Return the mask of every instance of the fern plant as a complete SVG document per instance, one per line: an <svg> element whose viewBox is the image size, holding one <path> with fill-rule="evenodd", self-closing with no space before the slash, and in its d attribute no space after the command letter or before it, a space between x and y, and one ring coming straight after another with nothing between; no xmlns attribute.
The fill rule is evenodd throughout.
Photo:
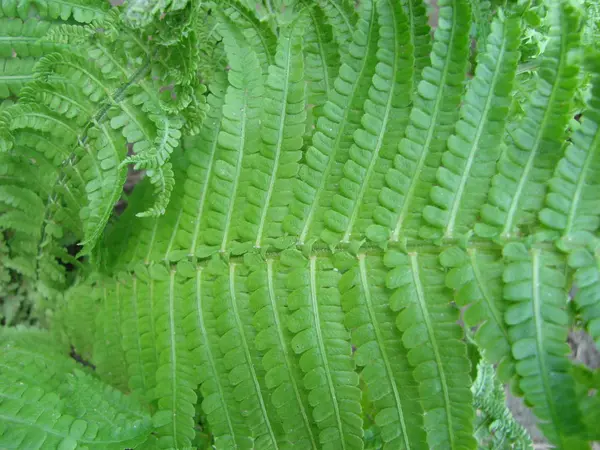
<svg viewBox="0 0 600 450"><path fill-rule="evenodd" d="M0 0L0 293L4 328L0 332L0 447L19 449L189 449L193 448L408 449L532 448L531 440L505 407L503 385L526 400L548 441L558 449L588 448L599 437L598 373L571 360L568 331L582 327L600 346L600 55L589 38L597 31L595 8L574 0L439 0L433 11L421 0L370 0L166 1L129 0L117 7L102 0ZM133 168L146 174L129 195L122 190Z"/></svg>

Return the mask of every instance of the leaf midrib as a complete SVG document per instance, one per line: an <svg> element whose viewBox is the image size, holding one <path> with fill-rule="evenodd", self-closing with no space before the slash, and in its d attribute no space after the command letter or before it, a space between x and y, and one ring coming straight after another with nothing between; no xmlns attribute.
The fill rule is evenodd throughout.
<svg viewBox="0 0 600 450"><path fill-rule="evenodd" d="M285 69L284 74L283 91L281 95L281 106L279 115L280 119L277 141L275 145L273 168L274 169L269 178L269 185L267 191L264 205L262 209L258 227L256 239L254 244L255 248L260 248L263 236L263 231L270 205L270 201L277 177L279 161L281 154L283 142L283 138L286 121L286 116L289 89L290 67L292 63L292 50L293 42L295 38L294 33L294 28L290 29L287 43Z"/></svg>
<svg viewBox="0 0 600 450"><path fill-rule="evenodd" d="M235 272L236 264L232 262L229 266L229 291L231 310L234 316L236 328L240 337L241 344L247 366L249 370L256 397L259 404L260 411L263 417L263 422L274 448L278 448L276 437L268 416L261 389L258 379L245 333L244 328L238 309L235 282Z"/></svg>
<svg viewBox="0 0 600 450"><path fill-rule="evenodd" d="M535 139L528 156L527 162L519 179L515 193L511 197L511 202L509 207L504 225L500 234L501 238L505 239L511 236L511 230L525 186L529 180L529 175L532 169L535 158L537 155L542 139L550 118L555 108L553 108L554 99L560 87L565 62L566 54L565 31L561 29L559 55L559 62L556 69L555 79L545 108L544 107L543 117L536 134ZM538 108L538 106L530 103L529 108ZM562 23L561 26L566 26Z"/></svg>
<svg viewBox="0 0 600 450"><path fill-rule="evenodd" d="M396 85L396 78L398 71L398 59L400 55L398 49L402 46L398 40L398 33L396 27L396 18L394 17L390 22L390 26L393 30L393 41L395 49L392 67L392 77L390 80L390 87L385 107L385 111L381 119L382 123L376 145L371 154L371 160L361 184L357 197L354 199L352 211L348 225L341 241L343 243L348 243L350 239L352 232L360 207L363 206L362 201L370 180L371 175L378 161L379 153L383 145L391 112L392 102ZM389 13L393 13L394 10L392 6ZM355 142L352 146L360 147ZM381 40L385 38L380 35L379 39ZM369 92L374 89L371 85ZM377 64L384 64L381 60ZM371 115L365 112L365 116ZM374 77L379 75L375 74Z"/></svg>
<svg viewBox="0 0 600 450"><path fill-rule="evenodd" d="M344 437L344 429L341 418L340 410L333 381L326 351L322 333L317 291L316 266L316 256L312 256L309 261L310 281L311 308L314 319L316 338L324 368L328 389L331 396L335 419L340 439L341 449L346 450L347 446Z"/></svg>
<svg viewBox="0 0 600 450"><path fill-rule="evenodd" d="M387 378L392 390L393 397L400 422L400 427L402 431L402 437L406 450L410 450L411 446L408 435L407 427L405 421L403 408L398 389L387 351L384 337L382 336L381 329L374 310L368 281L367 270L365 260L366 254L361 254L358 256L360 277L365 299L365 303L369 316L370 321L373 325L373 331L375 335L377 345L381 354L384 365Z"/></svg>
<svg viewBox="0 0 600 450"><path fill-rule="evenodd" d="M266 260L267 268L267 282L269 303L273 314L273 319L280 348L284 356L283 361L287 372L289 376L289 380L292 385L295 399L301 414L302 420L307 433L310 439L312 449L318 449L312 430L311 422L307 414L300 394L300 390L297 383L292 369L293 365L288 347L285 342L285 338L283 335L283 326L281 322L279 310L276 301L276 297L273 280L273 259Z"/></svg>
<svg viewBox="0 0 600 450"><path fill-rule="evenodd" d="M576 214L581 198L582 192L587 180L588 170L600 146L600 124L596 124L597 128L594 136L588 146L589 150L587 153L585 162L581 169L581 172L577 182L575 191L569 212L567 223L564 234L566 236L570 236Z"/></svg>
<svg viewBox="0 0 600 450"><path fill-rule="evenodd" d="M475 136L471 144L471 150L462 174L459 186L453 198L452 206L449 211L449 219L444 232L444 238L450 238L454 237L453 232L463 194L473 165L479 148L479 142L490 121L488 115L492 106L492 100L496 100L495 90L500 74L504 56L506 52L507 39L509 38L510 29L507 28L508 23L503 23L503 37L501 46L496 61L496 63L491 82L489 84L489 91L486 99L484 108L480 116Z"/></svg>
<svg viewBox="0 0 600 450"><path fill-rule="evenodd" d="M212 350L210 346L207 332L207 328L204 319L204 315L202 301L203 298L202 293L202 268L198 267L196 271L195 295L196 299L196 315L198 324L198 328L204 342L205 354L207 358L209 366L215 381L215 385L218 390L218 397L220 401L222 412L226 419L227 427L233 439L235 440L235 434L233 424L227 407L225 403L225 396L221 382L221 380L217 375L216 365Z"/></svg>
<svg viewBox="0 0 600 450"><path fill-rule="evenodd" d="M303 245L312 223L313 217L319 204L319 199L324 191L324 187L329 177L328 176L336 161L335 156L336 151L341 140L344 135L343 131L346 129L347 119L350 113L352 102L355 98L355 95L358 90L360 83L356 82L353 87L352 93L349 97L351 101L345 109L341 120L338 125L338 132L331 146L330 152L327 165L321 176L321 180L311 204L308 210L304 224L298 240L299 245ZM366 50L363 57L361 70L356 80L360 80L363 78L364 73L368 71L369 51L373 45L375 31L375 8L372 8L369 26L368 40L364 48ZM340 66L349 66L346 62Z"/></svg>
<svg viewBox="0 0 600 450"><path fill-rule="evenodd" d="M453 425L453 418L451 408L451 404L448 386L440 352L438 347L433 325L428 311L423 286L420 279L420 270L418 262L418 255L415 253L409 253L411 267L411 271L416 292L417 303L424 321L431 346L433 352L437 370L439 375L440 383L444 400L444 409L446 414L448 425L447 430L450 443L450 448L455 448L455 440Z"/></svg>
<svg viewBox="0 0 600 450"><path fill-rule="evenodd" d="M456 19L457 15L458 1L454 0L452 8L453 19L449 42L447 46L448 50L438 88L437 96L431 116L430 126L428 130L426 138L422 148L421 156L415 170L415 175L411 178L410 186L404 197L404 201L399 214L393 231L391 237L391 242L397 242L399 239L401 228L408 212L408 208L412 203L415 189L421 180L420 175L426 160L429 155L431 142L438 124L437 122L446 88L446 84L450 63L452 60L455 39L458 26ZM421 100L415 107L419 107L425 100Z"/></svg>

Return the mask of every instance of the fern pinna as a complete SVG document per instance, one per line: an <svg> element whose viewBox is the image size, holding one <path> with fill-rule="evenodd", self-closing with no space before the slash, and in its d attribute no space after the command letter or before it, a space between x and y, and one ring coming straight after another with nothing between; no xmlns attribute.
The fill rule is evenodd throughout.
<svg viewBox="0 0 600 450"><path fill-rule="evenodd" d="M25 317L30 325L4 327L0 334L0 447L15 449L188 449L192 448L413 449L531 448L531 439L506 409L503 384L525 399L550 445L566 449L587 448L599 438L598 372L571 360L567 336L572 328L582 328L600 344L600 55L589 41L597 29L593 6L574 0L440 0L429 6L420 0L161 1L129 0L117 7L103 0L0 0L0 317L7 326ZM146 173L131 194L122 190L133 173L128 166Z"/></svg>

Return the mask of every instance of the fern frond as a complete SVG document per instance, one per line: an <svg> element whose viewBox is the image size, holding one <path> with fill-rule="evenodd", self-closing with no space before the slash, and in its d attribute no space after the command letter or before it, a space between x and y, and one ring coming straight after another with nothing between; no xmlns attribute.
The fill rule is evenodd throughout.
<svg viewBox="0 0 600 450"><path fill-rule="evenodd" d="M357 16L355 9L353 9L349 2L344 0L317 0L317 4L327 18L327 21L333 29L333 34L341 54L346 53L353 38L353 34L356 26Z"/></svg>
<svg viewBox="0 0 600 450"><path fill-rule="evenodd" d="M430 56L432 44L431 39L431 30L429 25L426 5L423 0L403 0L402 5L407 16L410 28L410 36L414 52L414 75L413 86L418 86L421 80L423 69L429 65L430 61Z"/></svg>
<svg viewBox="0 0 600 450"><path fill-rule="evenodd" d="M518 50L521 35L520 16L505 18L495 18L491 25L491 31L486 40L486 51L478 56L478 63L474 78L470 80L461 108L461 118L456 125L456 132L448 139L447 148L441 159L442 167L437 170L436 177L437 185L433 186L430 193L432 205L426 206L423 211L423 219L429 224L420 230L420 235L425 238L435 238L454 239L471 230L477 219L478 212L485 201L491 178L495 172L495 164L500 155L505 120L510 108L512 86L519 57Z"/></svg>
<svg viewBox="0 0 600 450"><path fill-rule="evenodd" d="M323 109L323 117L319 120L311 143L305 155L305 162L301 167L299 173L299 182L294 188L294 198L284 224L287 232L298 236L298 243L303 244L310 238L319 236L324 229L323 214L331 207L332 197L337 190L339 181L343 175L342 169L350 147L353 143L352 134L359 128L366 91L375 72L375 58L378 33L375 9L370 0L361 2L360 16L348 51L341 54L341 66L328 100Z"/></svg>
<svg viewBox="0 0 600 450"><path fill-rule="evenodd" d="M305 10L310 20L305 32L303 45L305 56L305 76L307 84L307 109L308 117L306 129L306 140L311 138L317 119L323 115L323 108L329 93L333 88L334 81L338 73L339 63L339 56L337 47L333 38L333 30L325 20L323 11L307 3Z"/></svg>
<svg viewBox="0 0 600 450"><path fill-rule="evenodd" d="M275 63L275 58L277 43L276 37L266 23L259 21L254 14L236 0L225 0L224 2L222 13L232 21L241 31L248 44L256 53L263 72L266 74L269 66Z"/></svg>
<svg viewBox="0 0 600 450"><path fill-rule="evenodd" d="M581 32L579 11L568 2L561 1L553 4L550 10L550 38L543 55L537 87L526 107L525 117L511 133L512 141L498 163L498 173L494 176L487 203L481 209L482 223L476 225L475 230L479 236L499 236L503 239L518 236L537 224L536 216L542 208L546 192L546 185L559 158L565 135L565 129L571 114L570 107L577 84Z"/></svg>
<svg viewBox="0 0 600 450"><path fill-rule="evenodd" d="M477 367L477 376L471 388L473 394L475 407L482 413L477 419L480 433L484 435L489 433L490 437L489 442L485 442L480 436L476 434L480 447L482 443L487 443L490 448L503 448L508 445L517 450L533 450L533 444L525 429L515 420L507 406L503 385L495 379L494 367L481 359Z"/></svg>
<svg viewBox="0 0 600 450"><path fill-rule="evenodd" d="M414 368L413 375L419 386L419 393L424 412L424 427L427 433L427 442L430 448L473 448L475 444L472 426L474 414L470 389L470 365L466 355L466 346L462 341L463 331L457 323L459 312L450 303L449 293L444 285L444 273L440 270L435 256L413 252L407 254L394 250L385 253L384 263L391 269L386 278L386 287L396 290L389 299L391 310L399 313L395 324L402 333L402 342L408 350L408 361Z"/></svg>
<svg viewBox="0 0 600 450"><path fill-rule="evenodd" d="M551 252L534 248L529 250L521 243L509 243L503 250L506 263L503 278L505 283L504 298L511 303L505 313L505 320L508 325L513 354L517 362L516 371L519 377L519 384L534 412L541 422L540 427L549 440L563 448L586 448L580 434L583 428L575 394L575 383L571 376L572 366L567 357L570 350L566 341L568 330L568 316L566 310L567 294L564 289L566 281L561 268L561 260Z"/></svg>
<svg viewBox="0 0 600 450"><path fill-rule="evenodd" d="M214 442L217 449L228 449L236 445L240 448L245 448L251 445L250 438L246 427L239 412L238 403L233 396L233 387L229 380L221 352L219 348L219 336L216 329L216 320L210 311L211 295L210 269L198 267L190 271L193 276L190 281L194 303L193 308L193 313L186 317L184 321L193 323L194 327L190 337L190 350L196 363L199 376L200 386L199 391L202 396L201 406L214 437Z"/></svg>
<svg viewBox="0 0 600 450"><path fill-rule="evenodd" d="M591 95L586 109L583 114L581 126L571 137L571 141L564 154L556 167L555 174L548 184L548 193L546 197L546 206L539 214L539 219L542 224L550 228L560 231L566 239L574 238L578 235L597 232L600 224L599 204L594 194L599 190L598 181L600 177L600 63L600 56L597 52L593 52L587 58L589 67L594 77L592 81Z"/></svg>
<svg viewBox="0 0 600 450"><path fill-rule="evenodd" d="M96 279L92 278L70 288L59 298L51 321L52 325L51 330L60 342L65 342L73 346L74 350L86 361L93 361L93 349L97 314L100 310L101 300L101 292Z"/></svg>
<svg viewBox="0 0 600 450"><path fill-rule="evenodd" d="M155 300L152 281L135 275L131 277L123 277L117 281L121 284L120 293L123 299L121 307L121 323L122 345L127 368L128 390L148 404L153 400L154 392L156 385L157 354L156 345L156 334L154 324L148 323L154 319L153 308Z"/></svg>
<svg viewBox="0 0 600 450"><path fill-rule="evenodd" d="M352 236L362 236L372 221L373 208L377 201L377 196L384 184L384 175L392 164L396 151L396 145L406 126L408 119L413 72L411 69L414 63L406 18L401 7L396 7L392 2L378 1L376 5L380 36L378 41L377 60L373 81L364 104L364 114L361 120L361 127L354 132L354 143L350 148L348 161L344 165L343 176L339 182L339 190L332 200L332 209L326 212L324 217L327 230L322 233L321 238L329 243L334 243L341 239L342 243L350 242Z"/></svg>
<svg viewBox="0 0 600 450"><path fill-rule="evenodd" d="M268 449L277 448L281 437L281 431L276 421L272 421L270 414L275 414L268 400L268 393L261 383L263 374L256 347L256 338L250 326L251 318L248 302L248 296L244 288L244 267L232 262L228 264L220 264L219 275L214 283L214 298L211 309L216 319L216 328L220 337L219 344L229 381L234 387L233 393L239 408L244 412L244 423L249 432L245 435L252 438L254 447Z"/></svg>
<svg viewBox="0 0 600 450"><path fill-rule="evenodd" d="M595 342L596 346L600 348L600 256L599 252L600 244L596 238L585 247L576 248L571 250L568 257L568 265L575 270L573 277L573 281L574 285L577 289L574 296L574 301L582 316L586 330Z"/></svg>
<svg viewBox="0 0 600 450"><path fill-rule="evenodd" d="M33 69L36 63L36 58L18 58L4 59L0 60L0 99L4 99L13 96L17 96L23 86L34 79L33 73Z"/></svg>
<svg viewBox="0 0 600 450"><path fill-rule="evenodd" d="M257 248L263 247L268 239L275 239L283 236L282 222L287 212L289 202L292 196L293 181L298 171L298 162L302 157L301 151L306 118L305 86L302 47L302 35L306 25L304 16L300 16L287 28L282 31L274 64L270 66L265 88L265 102L260 131L262 142L259 146L259 151L254 153L250 162L253 169L245 198L246 202L243 220L239 225L238 232L242 241L252 241L252 245Z"/></svg>
<svg viewBox="0 0 600 450"><path fill-rule="evenodd" d="M158 299L153 312L156 337L155 342L158 359L156 374L156 385L153 394L157 401L157 410L153 417L153 423L159 437L159 445L164 448L188 449L195 435L194 426L195 405L197 398L195 391L198 384L198 377L187 337L194 324L184 328L184 318L192 313L192 298L184 289L178 289L178 285L183 284L180 276L173 268L169 273L163 265L150 266L149 273L151 278L158 281L155 286Z"/></svg>
<svg viewBox="0 0 600 450"><path fill-rule="evenodd" d="M225 47L228 55L230 68L228 73L229 83L223 105L223 115L216 144L214 168L206 196L208 206L205 217L196 217L197 226L201 220L205 221L203 244L214 247L223 252L227 251L232 241L238 237L238 227L240 223L247 186L250 182L251 158L250 154L255 153L260 141L259 131L261 98L264 94L263 85L263 76L255 53L247 47L236 46L232 38L225 34ZM199 228L195 229L196 236Z"/></svg>
<svg viewBox="0 0 600 450"><path fill-rule="evenodd" d="M40 40L51 28L51 23L46 21L30 18L24 21L18 18L0 18L0 58L31 57L39 57L46 53L51 52L54 48L53 43Z"/></svg>
<svg viewBox="0 0 600 450"><path fill-rule="evenodd" d="M59 20L66 21L72 19L76 22L86 24L104 18L110 7L109 3L98 0L62 0L58 2L51 0L7 0L0 3L0 17L18 17L25 21L32 14L36 14L45 19Z"/></svg>
<svg viewBox="0 0 600 450"><path fill-rule="evenodd" d="M450 269L446 276L446 285L455 291L455 302L461 307L467 307L462 318L469 328L479 327L473 337L481 350L484 358L491 363L498 364L498 375L503 382L508 382L515 373L515 362L511 352L511 343L507 326L504 320L504 314L507 307L503 301L502 292L502 275L504 268L502 260L497 252L480 250L475 247L469 248L465 251L457 247L453 247L441 253L439 262L445 267Z"/></svg>
<svg viewBox="0 0 600 450"><path fill-rule="evenodd" d="M312 422L307 398L301 380L302 373L296 363L294 352L291 346L291 332L286 328L287 316L286 304L278 299L285 297L285 290L281 289L281 276L276 275L282 270L276 260L267 259L266 264L262 262L250 264L251 272L247 281L247 286L250 297L250 306L254 312L253 323L256 333L256 348L263 353L262 364L266 372L265 379L267 387L271 393L270 400L275 408L284 428L286 442L294 448L318 449L318 433Z"/></svg>
<svg viewBox="0 0 600 450"><path fill-rule="evenodd" d="M175 178L171 163L166 163L161 167L147 170L146 173L154 187L154 193L155 199L154 203L150 208L143 212L138 213L136 217L155 217L164 214L167 206L170 200L170 196L174 186Z"/></svg>
<svg viewBox="0 0 600 450"><path fill-rule="evenodd" d="M123 285L118 282L113 282L105 277L99 281L99 288L101 292L101 312L96 317L96 334L93 349L93 362L96 366L98 375L102 380L123 391L127 389L128 384L127 373L127 364L122 343L121 327L123 304L126 299L121 295Z"/></svg>
<svg viewBox="0 0 600 450"><path fill-rule="evenodd" d="M379 198L380 205L373 214L373 218L379 225L391 230L391 241L398 241L401 235L414 233L419 227L425 198L435 181L435 173L440 164L443 152L446 148L446 142L458 117L458 108L462 94L468 54L469 6L465 0L444 0L439 3L439 25L435 32L430 65L423 70L413 103L409 125L406 130L405 136L400 142L394 164L386 174L386 186L382 188Z"/></svg>
<svg viewBox="0 0 600 450"><path fill-rule="evenodd" d="M79 369L75 361L63 353L64 348L54 342L49 333L33 329L7 329L0 332L0 371L2 375L0 385L0 445L7 448L60 448L119 449L136 446L144 441L151 431L149 416L132 400Z"/></svg>
<svg viewBox="0 0 600 450"><path fill-rule="evenodd" d="M183 209L183 215L177 238L180 247L184 249L187 255L195 255L200 242L204 239L200 232L203 219L209 206L207 201L210 183L213 178L212 174L216 160L218 144L218 139L221 129L226 86L225 76L217 76L211 85L207 101L210 108L206 121L197 137L184 141L188 156L189 165L184 187Z"/></svg>
<svg viewBox="0 0 600 450"><path fill-rule="evenodd" d="M296 354L300 355L300 367L304 373L304 387L309 391L308 400L312 408L312 418L320 430L319 439L322 448L326 450L337 448L346 450L363 448L362 438L363 434L362 425L359 382L351 355L350 337L343 325L343 312L340 301L340 293L337 288L340 276L329 259L312 256L307 260L298 250L289 250L287 255L282 256L282 263L290 268L285 280L286 289L290 292L287 299L288 308L292 312L287 321L288 328L294 335L291 344Z"/></svg>
<svg viewBox="0 0 600 450"><path fill-rule="evenodd" d="M407 351L400 342L401 336L395 325L395 314L389 308L385 282L386 271L379 256L369 256L365 254L359 254L356 260L344 261L343 266L351 265L340 279L339 285L345 316L345 325L352 333L352 343L356 348L354 355L357 365L363 367L361 375L366 385L367 392L376 409L375 423L380 429L385 449L404 449L425 447L426 440L423 428L423 413L419 398L417 385L407 358ZM343 260L342 255L338 255L339 260Z"/></svg>

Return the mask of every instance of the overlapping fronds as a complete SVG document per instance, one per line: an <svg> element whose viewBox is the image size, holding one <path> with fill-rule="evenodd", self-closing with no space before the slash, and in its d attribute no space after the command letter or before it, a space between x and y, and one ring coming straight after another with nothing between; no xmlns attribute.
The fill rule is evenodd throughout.
<svg viewBox="0 0 600 450"><path fill-rule="evenodd" d="M567 335L579 327L600 343L599 172L600 81L598 52L586 47L591 25L575 0L533 2L439 0L430 10L422 0L134 1L112 8L103 0L0 0L0 97L0 206L0 297L0 321L24 320L51 328L49 332L17 329L0 333L0 418L0 448L270 449L425 449L528 448L531 442L506 409L502 382L531 407L550 443L564 450L589 448L600 412L598 374L570 359Z"/></svg>
<svg viewBox="0 0 600 450"><path fill-rule="evenodd" d="M150 415L135 402L78 367L77 363L68 357L64 348L53 342L49 333L35 329L27 330L2 330L0 337L1 348L0 359L0 445L6 448L51 449L78 448L103 449L119 449L136 446L147 438L151 430Z"/></svg>

